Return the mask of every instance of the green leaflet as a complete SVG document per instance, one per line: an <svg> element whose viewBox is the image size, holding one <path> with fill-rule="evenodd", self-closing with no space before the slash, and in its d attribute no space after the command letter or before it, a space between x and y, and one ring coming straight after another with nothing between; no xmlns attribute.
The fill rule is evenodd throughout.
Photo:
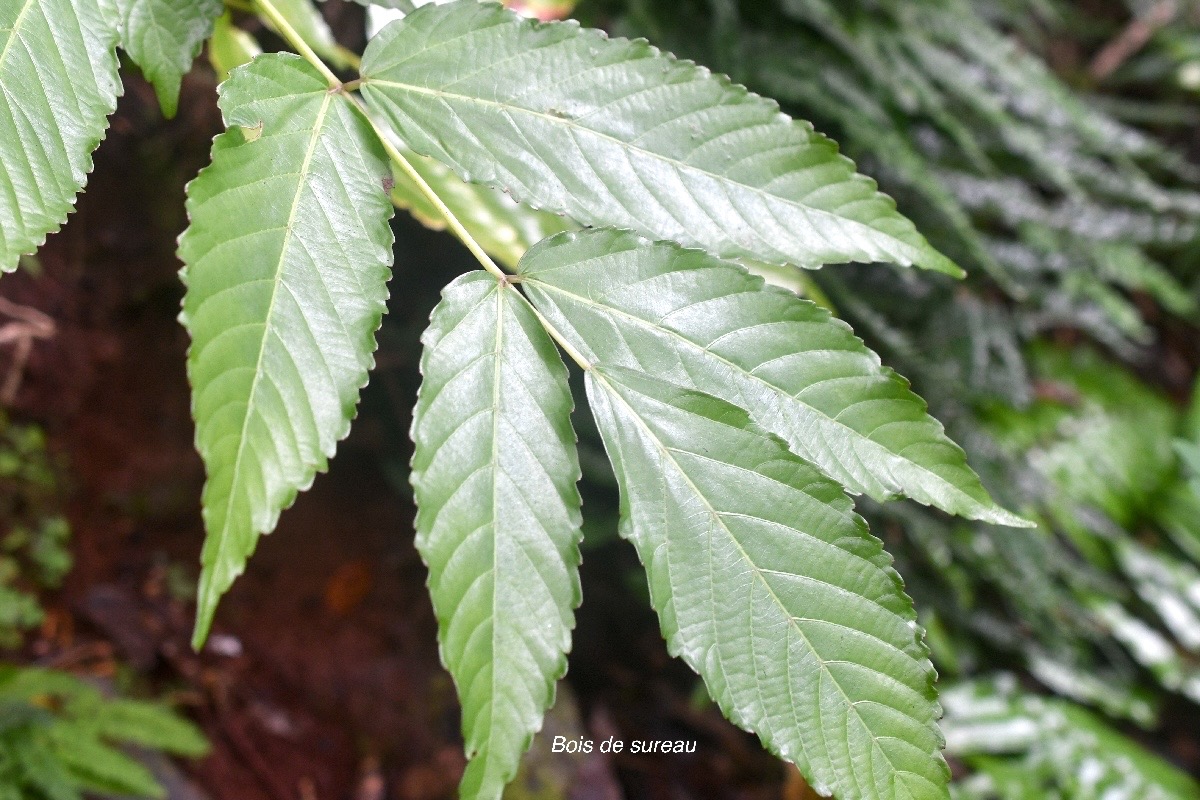
<svg viewBox="0 0 1200 800"><path fill-rule="evenodd" d="M204 640L218 599L244 567L259 534L268 533L299 490L307 488L348 431L361 386L365 384L387 295L385 286L392 260L391 207L383 187L390 170L369 127L342 95L331 92L315 70L298 57L272 53L236 70L222 87L221 105L229 130L214 141L213 162L188 186L189 227L180 239L179 256L186 266L182 275L188 287L181 318L193 338L188 360L197 445L209 473L202 500L206 529L195 642Z"/></svg>
<svg viewBox="0 0 1200 800"><path fill-rule="evenodd" d="M364 100L389 120L411 149L449 164L462 178L503 188L533 206L567 214L587 226L616 225L707 249L719 255L809 266L844 261L890 261L959 274L958 268L932 248L869 179L857 174L831 141L781 114L775 104L688 62L680 61L639 40L612 39L570 23L537 23L493 4L466 1L423 7L384 29L367 46L362 65Z"/></svg>
<svg viewBox="0 0 1200 800"><path fill-rule="evenodd" d="M411 477L418 508L416 544L430 570L429 586L438 618L442 657L457 684L463 711L463 731L469 763L460 788L462 798L499 798L554 698L555 681L565 673L574 609L579 603L580 498L575 485L580 472L570 420L572 401L565 366L533 311L516 290L484 272L472 272L448 285L423 337L422 382L412 429L415 446Z"/></svg>
<svg viewBox="0 0 1200 800"><path fill-rule="evenodd" d="M101 141L120 92L117 57L113 49L117 35L106 22L97 0L6 0L0 4L0 271L14 270L21 255L32 253L65 221L92 168L91 154Z"/></svg>
<svg viewBox="0 0 1200 800"><path fill-rule="evenodd" d="M214 21L224 8L221 0L106 0L113 8L121 45L154 86L164 116L171 119L176 114L182 76L189 71L204 42L213 32Z"/></svg>
<svg viewBox="0 0 1200 800"><path fill-rule="evenodd" d="M254 37L234 24L230 12L225 12L215 21L213 33L208 43L208 51L209 59L217 75L218 83L227 80L231 71L235 68L249 62L263 51Z"/></svg>
<svg viewBox="0 0 1200 800"><path fill-rule="evenodd" d="M880 542L870 535L839 486L752 424L745 412L721 400L624 369L596 367L587 372L587 395L622 490L622 535L633 541L647 570L652 598L670 649L700 673L727 718L759 734L769 749L798 766L817 792L844 800L946 799L949 772L941 756L934 677L910 601Z"/></svg>
<svg viewBox="0 0 1200 800"><path fill-rule="evenodd" d="M96 725L99 734L112 740L136 744L184 756L196 758L204 755L210 750L208 742L194 724L179 717L167 707L157 703L126 699L106 700Z"/></svg>
<svg viewBox="0 0 1200 800"><path fill-rule="evenodd" d="M925 403L842 323L819 306L764 283L740 267L669 243L652 244L633 234L605 229L554 237L534 247L520 265L523 284L533 303L585 357L598 363L635 368L717 396L747 410L758 424L784 439L790 448L851 490L884 500L902 494L952 513L999 524L1029 524L995 505L967 464L963 452L944 435L941 424L926 414Z"/></svg>
<svg viewBox="0 0 1200 800"><path fill-rule="evenodd" d="M410 163L441 198L485 250L510 269L515 269L520 259L531 246L542 239L573 227L569 220L551 213L533 209L518 203L495 189L465 182L444 164L403 150ZM391 199L400 208L407 210L425 226L439 230L446 228L446 221L412 179L397 169L394 173L395 183Z"/></svg>
<svg viewBox="0 0 1200 800"><path fill-rule="evenodd" d="M9 763L5 782L0 787L9 788L7 784L15 784L15 793L8 796L18 800L27 800L29 793L28 789L39 791L50 800L83 800L78 788L78 781L57 758L52 757L45 742L46 736L36 735L13 738L7 743L11 759Z"/></svg>

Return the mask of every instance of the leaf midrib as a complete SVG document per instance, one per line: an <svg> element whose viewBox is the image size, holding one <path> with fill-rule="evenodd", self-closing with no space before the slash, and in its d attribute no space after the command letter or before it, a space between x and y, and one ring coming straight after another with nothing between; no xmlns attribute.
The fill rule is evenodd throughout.
<svg viewBox="0 0 1200 800"><path fill-rule="evenodd" d="M238 448L234 459L233 472L222 525L218 550L223 552L228 542L234 498L238 495L238 480L242 468L247 440L246 435L250 420L254 413L255 399L263 378L262 364L271 330L279 289L283 282L282 275L285 260L294 232L294 223L312 160L321 137L327 116L334 97L331 93L326 92L314 122L312 135L299 171L296 190L285 227L286 231L275 270L271 296L263 325L263 332L254 369L254 377L238 437Z"/></svg>
<svg viewBox="0 0 1200 800"><path fill-rule="evenodd" d="M499 695L497 681L498 673L496 656L499 651L499 627L497 620L500 584L499 556L499 456L499 440L501 389L501 371L504 360L502 352L504 331L505 300L503 295L504 287L498 283L490 290L495 293L496 313L492 398L492 455L490 467L491 472L492 496L491 524L492 530L492 567L493 585L491 609L492 625L491 650L491 690L489 694L493 701L488 718L488 728L484 751L487 761L484 774L485 779L491 771L492 744L496 737L497 707L495 700Z"/></svg>
<svg viewBox="0 0 1200 800"><path fill-rule="evenodd" d="M479 357L493 359L491 411L492 415L491 458L486 468L490 471L492 490L492 509L489 523L492 529L492 571L493 586L490 613L493 628L491 639L492 665L490 698L505 696L498 679L499 672L496 668L496 654L501 651L502 637L497 621L500 597L499 543L502 535L497 522L499 518L500 493L498 484L501 471L499 464L500 451L499 430L501 419L503 367L507 362L503 354L505 330L504 318L508 308L504 291L508 288L498 283L488 291L494 294L494 298L484 297L470 309L464 319L490 300L495 301L495 343L490 352ZM494 758L494 742L503 739L503 733L496 735L500 721L499 705L492 701L486 731L475 757L484 759L483 775L480 779L482 786L496 781L497 769ZM516 302L525 302L518 294ZM437 345L447 340L444 336Z"/></svg>
<svg viewBox="0 0 1200 800"><path fill-rule="evenodd" d="M435 97L443 101L454 100L499 109L509 114L516 112L528 115L567 129L576 130L612 143L620 147L650 156L680 171L706 177L725 185L740 187L762 196L772 198L809 214L813 214L841 225L849 225L862 232L864 238L882 237L902 249L905 257L916 264L924 260L919 248L890 234L845 216L781 196L777 194L655 152L586 126L578 124L576 120L556 116L517 105L380 78L363 77L363 86L376 85L390 87L398 90ZM779 263L790 263L786 258Z"/></svg>
<svg viewBox="0 0 1200 800"><path fill-rule="evenodd" d="M926 467L889 450L883 445L851 428L782 388L746 370L739 365L695 342L675 331L658 325L621 309L592 300L531 276L525 276L523 283L532 284L549 292L555 292L587 306L627 319L635 325L647 330L658 332L685 344L693 350L707 355L754 382L776 391L805 408L825 421L846 431L852 436L866 442L886 454L889 459L897 459L920 470L924 474L930 476L958 496L967 498L970 503L979 508L982 504ZM846 473L853 474L849 468L841 466Z"/></svg>
<svg viewBox="0 0 1200 800"><path fill-rule="evenodd" d="M857 704L851 700L842 685L828 668L827 663L780 599L755 562L747 553L739 540L728 527L720 513L716 510L676 459L669 448L653 432L639 413L615 390L602 373L591 369L591 374L604 385L609 394L625 407L639 427L655 446L663 457L672 464L703 505L712 520L721 528L736 547L743 561L753 569L755 577L763 586L777 607L820 665L820 669L843 697L848 715L853 714L872 741L872 746L894 771L912 773L897 766L879 744L880 739L885 737L878 737L857 711ZM801 749L807 752L802 740L797 736ZM910 720L920 723L910 716L904 715ZM789 696L791 690L789 681Z"/></svg>

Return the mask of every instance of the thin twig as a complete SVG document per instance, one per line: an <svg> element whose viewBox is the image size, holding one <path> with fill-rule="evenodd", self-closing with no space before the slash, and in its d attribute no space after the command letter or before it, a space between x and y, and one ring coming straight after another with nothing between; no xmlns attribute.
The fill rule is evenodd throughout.
<svg viewBox="0 0 1200 800"><path fill-rule="evenodd" d="M508 276L496 264L437 193L425 180L393 143L391 132L382 126L355 95L351 94L340 80L275 7L272 0L255 0L268 20L295 49L326 78L332 91L344 94L371 126L389 157L418 187L445 218L450 228L487 271L502 281L508 281ZM351 82L350 87L355 89L362 84L362 78Z"/></svg>
<svg viewBox="0 0 1200 800"><path fill-rule="evenodd" d="M1089 67L1089 73L1094 80L1101 81L1108 77L1130 58L1142 49L1157 31L1172 22L1179 12L1177 0L1163 0L1154 6L1143 16L1135 18L1095 56Z"/></svg>
<svg viewBox="0 0 1200 800"><path fill-rule="evenodd" d="M272 0L256 0L257 5L263 12L272 25L289 44L324 76L331 88L338 88L342 85L340 80L293 27L275 6Z"/></svg>
<svg viewBox="0 0 1200 800"><path fill-rule="evenodd" d="M509 276L501 270L448 206L393 142L393 134L376 119L357 96L346 95L372 127L391 160L412 180L446 220L450 229L463 243L485 269L499 280L509 282Z"/></svg>
<svg viewBox="0 0 1200 800"><path fill-rule="evenodd" d="M39 310L14 303L0 296L0 313L12 317L13 321L0 325L0 345L12 343L14 348L12 362L0 388L0 405L11 405L15 400L20 387L25 367L31 354L34 339L50 339L56 334L56 326L53 319Z"/></svg>

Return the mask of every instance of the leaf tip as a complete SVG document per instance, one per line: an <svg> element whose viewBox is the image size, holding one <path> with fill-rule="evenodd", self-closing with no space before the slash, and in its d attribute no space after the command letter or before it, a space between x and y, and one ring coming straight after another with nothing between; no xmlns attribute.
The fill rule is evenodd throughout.
<svg viewBox="0 0 1200 800"><path fill-rule="evenodd" d="M164 79L154 82L155 93L164 119L169 120L174 119L177 113L180 97L181 85L179 80L171 81Z"/></svg>
<svg viewBox="0 0 1200 800"><path fill-rule="evenodd" d="M977 521L1002 526L1021 529L1031 529L1039 527L1036 522L1011 512L996 504L992 505L971 517Z"/></svg>
<svg viewBox="0 0 1200 800"><path fill-rule="evenodd" d="M210 633L216 610L220 597L220 592L213 587L213 577L206 568L202 574L199 582L195 623L190 643L193 651L199 653L205 644Z"/></svg>
<svg viewBox="0 0 1200 800"><path fill-rule="evenodd" d="M926 252L915 262L919 267L944 274L956 279L964 279L968 272L953 261L932 247L928 247Z"/></svg>
<svg viewBox="0 0 1200 800"><path fill-rule="evenodd" d="M198 613L190 644L194 653L200 653L208 637L211 627L211 614L206 614L202 616Z"/></svg>

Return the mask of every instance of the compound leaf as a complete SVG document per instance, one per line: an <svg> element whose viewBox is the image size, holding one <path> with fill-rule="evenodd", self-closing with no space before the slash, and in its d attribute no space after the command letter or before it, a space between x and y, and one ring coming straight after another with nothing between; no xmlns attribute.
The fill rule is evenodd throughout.
<svg viewBox="0 0 1200 800"><path fill-rule="evenodd" d="M506 189L535 207L565 213L585 225L613 225L707 249L719 255L809 266L846 261L889 261L959 274L958 268L932 248L886 197L810 125L786 118L775 104L697 66L665 54L641 40L612 39L572 23L539 23L492 4L466 1L423 7L385 28L369 43L363 58L363 97L385 117L413 150L446 163L466 179Z"/></svg>
<svg viewBox="0 0 1200 800"><path fill-rule="evenodd" d="M386 284L392 259L391 206L383 186L390 171L377 139L342 94L332 93L316 71L299 57L272 53L236 69L222 88L220 104L229 130L214 141L213 160L188 187L189 227L180 240L179 252L188 289L181 318L193 338L188 360L197 446L209 473L202 500L206 528L195 643L204 640L218 599L241 571L259 536L272 530L280 512L309 484L348 431L361 386L365 384L387 295Z"/></svg>
<svg viewBox="0 0 1200 800"><path fill-rule="evenodd" d="M933 672L908 598L889 558L838 486L751 422L744 411L720 399L621 368L592 368L586 377L589 401L621 487L622 535L632 540L648 572L651 595L671 651L699 672L727 717L760 736L769 749L797 765L817 792L844 800L946 799L949 772L941 757Z"/></svg>
<svg viewBox="0 0 1200 800"><path fill-rule="evenodd" d="M901 494L956 514L1000 524L1028 525L995 504L967 464L962 450L945 436L941 425L926 413L926 404L840 321L815 304L765 283L739 266L668 243L651 243L632 233L609 229L556 236L534 247L520 264L522 283L535 305L588 360L636 369L718 396L748 411L756 423L784 439L795 452L850 489L883 500Z"/></svg>
<svg viewBox="0 0 1200 800"><path fill-rule="evenodd" d="M463 710L463 733L470 762L462 781L461 797L499 798L553 701L555 682L565 673L574 609L580 601L579 577L580 499L575 485L580 473L570 421L572 402L561 358L527 302L511 287L482 272L473 272L449 284L423 338L422 383L412 425L415 448L411 477L418 506L416 543L430 570L430 589L438 619L442 658L456 681Z"/></svg>
<svg viewBox="0 0 1200 800"><path fill-rule="evenodd" d="M108 0L114 7L121 45L154 87L165 118L172 118L176 114L182 76L189 71L203 43L213 32L214 22L223 9L222 0Z"/></svg>
<svg viewBox="0 0 1200 800"><path fill-rule="evenodd" d="M21 255L32 253L65 221L92 168L91 154L102 139L121 88L114 45L116 36L96 0L26 0L0 3L0 271L14 270Z"/></svg>

